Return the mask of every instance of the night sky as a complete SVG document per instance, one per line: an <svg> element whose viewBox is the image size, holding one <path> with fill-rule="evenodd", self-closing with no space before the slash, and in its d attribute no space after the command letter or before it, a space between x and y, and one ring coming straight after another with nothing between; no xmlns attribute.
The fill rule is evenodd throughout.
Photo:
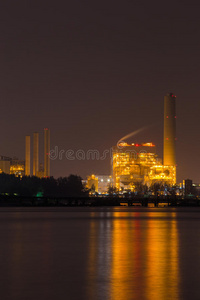
<svg viewBox="0 0 200 300"><path fill-rule="evenodd" d="M97 149L101 155L105 149L110 149L123 136L144 126L146 129L128 141L133 142L152 142L156 144L158 154L162 157L163 127L163 107L164 95L171 91L177 95L177 147L178 181L188 178L200 183L200 126L199 122L200 106L200 86L199 82L200 58L200 4L190 1L104 1L63 1L42 1L2 0L0 6L0 58L1 124L0 128L1 144L0 155L15 156L24 159L24 147L25 135L31 135L35 131L40 132L41 163L43 159L43 129L48 126L51 131L51 148L58 146L59 150L80 150ZM110 159L108 155L106 160L77 160L70 161L65 158L51 162L51 175L56 177L77 174L83 177L93 172L101 175L110 173Z"/></svg>

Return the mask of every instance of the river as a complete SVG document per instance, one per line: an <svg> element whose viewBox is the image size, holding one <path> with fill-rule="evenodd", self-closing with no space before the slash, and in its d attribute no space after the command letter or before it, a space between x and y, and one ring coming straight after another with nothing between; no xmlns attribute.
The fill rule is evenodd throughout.
<svg viewBox="0 0 200 300"><path fill-rule="evenodd" d="M152 300L179 299L200 300L200 208L153 208L131 207L63 208L15 208L0 208L0 296L2 300L115 300Z"/></svg>

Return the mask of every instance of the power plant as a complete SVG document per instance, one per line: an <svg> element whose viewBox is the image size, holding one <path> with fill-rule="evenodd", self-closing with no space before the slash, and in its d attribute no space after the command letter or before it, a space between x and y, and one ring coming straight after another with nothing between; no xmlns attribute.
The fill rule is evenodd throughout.
<svg viewBox="0 0 200 300"><path fill-rule="evenodd" d="M123 189L129 189L134 190L134 187L139 183L149 185L160 182L158 183L166 184L171 186L176 184L176 166L175 151L176 129L176 96L172 93L171 93L164 97L164 133L163 156L163 165L161 159L159 159L155 149L155 146L152 142L139 144L133 143L129 144L125 142L119 142L118 145L112 148L112 161L113 183L118 190Z"/></svg>
<svg viewBox="0 0 200 300"><path fill-rule="evenodd" d="M103 181L107 184L111 182L118 190L127 189L133 190L137 184L144 184L149 186L155 183L160 183L172 186L176 184L176 97L173 93L169 93L164 98L164 120L163 143L163 161L157 155L155 146L152 142L136 143L129 143L119 140L117 146L112 147L112 177L107 178L108 182L102 176L98 176L100 185ZM25 139L25 162L21 161L16 158L2 157L0 160L0 172L9 173L21 177L25 174L27 176L33 175L39 177L50 177L50 131L48 128L44 128L44 169L39 160L39 132L33 132L33 159L31 160L31 139L30 135L27 135ZM142 128L122 138L125 140L138 133L145 128ZM88 187L90 183L95 185L93 181L98 177L93 176L88 178ZM32 172L31 171L31 162L32 160L33 165Z"/></svg>

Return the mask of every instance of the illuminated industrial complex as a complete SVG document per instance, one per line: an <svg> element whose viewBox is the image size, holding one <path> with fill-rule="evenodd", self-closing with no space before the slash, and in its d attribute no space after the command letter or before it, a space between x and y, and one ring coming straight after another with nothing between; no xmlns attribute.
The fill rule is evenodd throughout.
<svg viewBox="0 0 200 300"><path fill-rule="evenodd" d="M130 143L120 140L116 146L112 147L112 175L102 176L104 175L92 175L87 178L87 186L88 188L100 193L105 193L109 186L111 185L119 190L134 190L138 184L150 186L155 183L165 184L171 186L176 185L176 151L175 147L176 141L176 97L172 92L164 97L164 122L163 145L163 162L157 155L155 145L151 142L147 142L139 144L135 143ZM0 173L3 172L9 174L13 174L20 177L25 176L31 176L31 137L26 135L25 142L25 161L21 161L15 158L1 157L0 160ZM32 172L33 176L42 177L50 177L50 131L48 128L44 128L44 168L39 162L39 133L34 131L33 138L33 157L32 161L33 165ZM130 136L128 134L124 139Z"/></svg>
<svg viewBox="0 0 200 300"><path fill-rule="evenodd" d="M155 183L159 183L165 185L172 186L176 184L176 151L175 147L176 137L176 97L172 92L164 97L164 121L163 144L163 163L156 153L156 147L152 142L148 142L140 144L134 143L129 144L121 140L120 140L116 146L112 147L112 176L110 183L118 190L134 190L138 184L150 186ZM93 186L93 189L98 192L99 175L92 175L88 177L87 186L90 190Z"/></svg>
<svg viewBox="0 0 200 300"><path fill-rule="evenodd" d="M149 186L157 182L171 186L176 184L176 162L175 155L176 125L175 102L176 96L171 93L164 97L164 133L163 156L163 165L156 152L154 143L134 144L136 143L129 144L124 142L118 143L118 145L112 148L112 159L113 181L115 187L120 190L122 188L134 190L135 185L139 183L145 184Z"/></svg>
<svg viewBox="0 0 200 300"><path fill-rule="evenodd" d="M0 173L11 174L16 176L17 177L21 177L25 175L25 164L24 160L19 160L19 159L15 157L13 158L2 156L0 158Z"/></svg>
<svg viewBox="0 0 200 300"><path fill-rule="evenodd" d="M113 175L113 182L115 187L120 190L121 188L134 190L134 187L139 183L145 184L149 186L156 182L165 183L169 185L175 184L175 175L176 171L174 166L165 166L161 164L161 161L156 154L155 147L152 143L136 144L119 143L117 146L113 147L112 151L113 155L112 161Z"/></svg>
<svg viewBox="0 0 200 300"><path fill-rule="evenodd" d="M25 175L27 176L31 176L31 138L29 135L25 137L25 162L24 160L20 160L17 158L13 158L2 156L0 156L0 173L12 174L16 176L17 177L21 177ZM44 169L42 164L39 164L39 134L38 132L34 132L33 137L33 176L36 176L41 178L44 177L49 177L50 175L50 155L49 157L50 149L50 131L47 127L44 130Z"/></svg>
<svg viewBox="0 0 200 300"><path fill-rule="evenodd" d="M90 190L91 194L95 193L96 192L100 194L106 194L110 185L111 187L113 184L112 180L112 176L106 175L96 175L96 176L93 174L89 176L88 175L86 185L89 190Z"/></svg>

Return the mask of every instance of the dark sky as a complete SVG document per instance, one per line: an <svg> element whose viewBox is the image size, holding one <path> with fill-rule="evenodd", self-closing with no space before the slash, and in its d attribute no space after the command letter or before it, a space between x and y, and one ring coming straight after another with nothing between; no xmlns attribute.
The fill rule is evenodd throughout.
<svg viewBox="0 0 200 300"><path fill-rule="evenodd" d="M0 6L0 58L1 124L0 128L1 144L0 155L24 157L24 143L25 135L30 135L35 131L41 132L40 139L41 153L43 149L43 127L49 127L51 131L51 148L79 150L97 149L101 155L105 149L109 149L123 136L144 126L149 127L129 141L135 142L150 141L156 143L158 154L162 156L163 108L163 98L166 93L171 92L177 94L177 149L178 179L191 178L200 183L200 127L199 123L200 105L199 97L200 93L199 75L200 69L200 4L190 1L109 1L86 1L80 0L66 1L42 1L2 0ZM99 174L110 174L110 160L108 155L106 160L56 160L51 163L51 174L56 177L72 174L78 174L84 177L92 172Z"/></svg>

